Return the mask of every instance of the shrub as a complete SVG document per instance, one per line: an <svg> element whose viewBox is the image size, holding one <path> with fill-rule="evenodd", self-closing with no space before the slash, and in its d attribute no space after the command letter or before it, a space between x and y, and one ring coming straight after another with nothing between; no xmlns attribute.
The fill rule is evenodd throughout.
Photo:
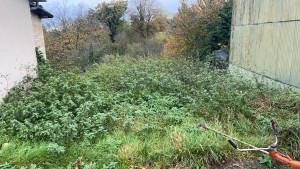
<svg viewBox="0 0 300 169"><path fill-rule="evenodd" d="M71 72L55 72L39 52L37 52L38 60L38 72L39 78L34 81L29 89L25 91L22 90L22 85L15 87L4 100L4 104L0 106L1 135L7 135L11 137L16 136L25 140L41 140L57 142L66 142L75 140L79 140L83 138L94 139L102 136L111 129L108 128L113 125L117 118L109 111L111 106L111 99L110 95L104 92L96 92L101 91L100 86L91 80L83 76L78 76L77 71Z"/></svg>

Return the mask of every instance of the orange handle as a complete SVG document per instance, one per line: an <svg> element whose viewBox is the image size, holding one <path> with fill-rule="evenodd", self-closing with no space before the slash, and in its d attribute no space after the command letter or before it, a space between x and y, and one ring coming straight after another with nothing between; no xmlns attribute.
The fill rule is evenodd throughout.
<svg viewBox="0 0 300 169"><path fill-rule="evenodd" d="M295 161L293 160L288 156L278 152L277 150L274 150L269 152L269 156L275 161L278 161L286 164L290 166L295 169L300 169L300 163L299 161Z"/></svg>

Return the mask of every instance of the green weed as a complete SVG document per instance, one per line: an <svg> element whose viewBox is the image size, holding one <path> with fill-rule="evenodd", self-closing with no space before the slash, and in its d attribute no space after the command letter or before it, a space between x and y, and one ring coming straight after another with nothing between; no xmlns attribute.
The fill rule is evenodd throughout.
<svg viewBox="0 0 300 169"><path fill-rule="evenodd" d="M36 167L49 168L75 168L76 166L90 168L121 168L144 167L160 168L167 167L181 167L204 168L230 160L238 158L252 158L257 153L240 153L231 148L225 138L210 131L201 131L195 127L198 121L216 129L253 144L259 147L265 147L272 143L274 139L273 133L268 120L272 118L277 119L280 139L279 149L293 158L300 159L299 143L300 107L300 92L289 90L284 90L245 80L240 77L234 76L225 70L214 69L206 63L184 59L177 59L149 57L147 58L109 55L105 57L99 65L95 64L84 73L75 70L67 72L55 71L48 66L40 67L45 73L33 81L30 88L25 90L21 85L11 90L0 107L0 143L10 143L0 150L0 165L10 165L17 168L24 167L30 167L33 163Z"/></svg>

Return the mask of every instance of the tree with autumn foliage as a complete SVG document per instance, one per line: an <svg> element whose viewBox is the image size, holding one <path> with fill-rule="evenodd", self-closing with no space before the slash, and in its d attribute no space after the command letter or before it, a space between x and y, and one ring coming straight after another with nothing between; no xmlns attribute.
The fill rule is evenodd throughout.
<svg viewBox="0 0 300 169"><path fill-rule="evenodd" d="M67 17L64 11L68 11L70 9L57 8L61 10L56 17L57 21L50 24L44 30L46 49L47 53L47 57L52 64L58 68L62 68L65 69L73 66L77 66L83 69L90 64L96 62L103 56L107 53L110 53L111 47L110 40L109 36L110 32L107 28L103 27L101 23L96 18L91 15L91 12L86 12L83 8L79 6L77 10L77 15L75 18Z"/></svg>
<svg viewBox="0 0 300 169"><path fill-rule="evenodd" d="M136 32L143 38L149 38L156 34L157 32L161 32L165 31L168 27L169 20L164 13L162 8L158 8L155 0L134 0L134 7L135 8L131 9L130 15L130 19L132 30Z"/></svg>
<svg viewBox="0 0 300 169"><path fill-rule="evenodd" d="M217 24L211 24L222 18L219 14L220 9L228 3L227 0L199 0L195 3L190 5L187 0L181 0L181 6L178 10L178 12L174 17L173 21L172 28L167 37L167 42L165 45L166 50L168 55L175 56L181 55L188 56L193 56L202 59L204 59L214 48L208 45L212 42L211 41L214 33L212 32L217 29L218 29L218 26L212 26ZM231 20L227 21L229 25L231 24ZM228 34L228 30L230 32L227 28L225 34ZM207 39L210 38L210 40Z"/></svg>

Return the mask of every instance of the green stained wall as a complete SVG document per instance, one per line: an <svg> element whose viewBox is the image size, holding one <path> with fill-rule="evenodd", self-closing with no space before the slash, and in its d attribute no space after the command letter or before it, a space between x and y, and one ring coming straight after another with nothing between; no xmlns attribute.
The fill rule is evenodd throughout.
<svg viewBox="0 0 300 169"><path fill-rule="evenodd" d="M293 86L300 88L300 0L234 0L233 5L233 14L231 40L230 64L244 69L249 71L263 75L271 79Z"/></svg>

